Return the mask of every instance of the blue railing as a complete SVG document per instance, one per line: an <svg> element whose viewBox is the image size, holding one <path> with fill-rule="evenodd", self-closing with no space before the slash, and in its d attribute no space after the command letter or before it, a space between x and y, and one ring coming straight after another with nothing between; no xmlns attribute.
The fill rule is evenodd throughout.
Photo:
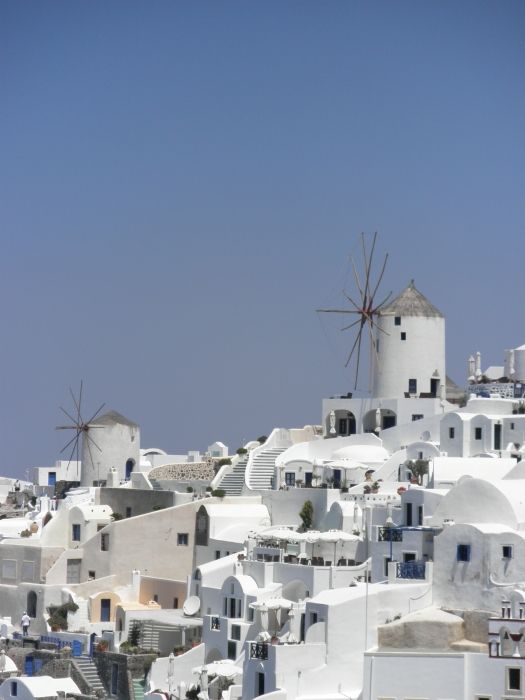
<svg viewBox="0 0 525 700"><path fill-rule="evenodd" d="M411 562L397 563L396 568L396 578L403 579L425 579L425 562L413 561L409 561Z"/></svg>

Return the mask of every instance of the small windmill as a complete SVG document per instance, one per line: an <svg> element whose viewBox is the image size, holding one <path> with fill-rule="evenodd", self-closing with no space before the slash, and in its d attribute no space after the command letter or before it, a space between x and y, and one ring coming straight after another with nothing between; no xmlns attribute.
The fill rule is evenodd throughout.
<svg viewBox="0 0 525 700"><path fill-rule="evenodd" d="M351 254L350 259L358 292L358 303L343 289L344 296L354 308L338 309L316 309L320 313L352 314L357 316L356 320L340 329L342 332L357 327L357 334L344 366L347 367L355 353L356 359L355 381L354 390L357 386L360 364L361 346L364 334L368 331L370 346L370 354L377 353L373 331L375 327L382 333L387 333L377 323L375 319L379 314L381 309L391 297L392 291L377 304L376 296L384 274L388 258L388 252L385 256L381 266L379 275L374 285L372 281L372 267L377 235L377 231L373 236L370 250L366 248L365 235L361 233L361 243L364 268L359 276L356 262Z"/></svg>
<svg viewBox="0 0 525 700"><path fill-rule="evenodd" d="M101 452L103 452L90 433L93 429L101 429L105 427L104 425L98 425L93 422L100 413L106 404L104 402L91 417L85 422L82 417L82 404L83 382L81 379L78 400L75 396L71 388L69 390L75 407L76 417L73 416L61 406L58 408L72 421L72 425L66 425L56 426L56 430L72 430L76 432L68 443L64 446L60 452L62 455L72 444L72 447L66 470L66 475L73 457L76 452L76 461L79 462L79 444L81 436L87 445L92 465L94 463L91 448L91 444Z"/></svg>

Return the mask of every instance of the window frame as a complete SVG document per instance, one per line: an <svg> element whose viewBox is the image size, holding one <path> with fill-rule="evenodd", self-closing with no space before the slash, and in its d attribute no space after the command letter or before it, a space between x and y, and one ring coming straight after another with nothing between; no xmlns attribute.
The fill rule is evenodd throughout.
<svg viewBox="0 0 525 700"><path fill-rule="evenodd" d="M72 525L71 538L73 542L80 542L81 540L81 525L78 523L72 523Z"/></svg>
<svg viewBox="0 0 525 700"><path fill-rule="evenodd" d="M177 532L177 546L188 546L189 544L189 533L187 532Z"/></svg>
<svg viewBox="0 0 525 700"><path fill-rule="evenodd" d="M471 561L471 555L472 553L471 548L471 544L465 543L458 543L456 550L456 562L467 563Z"/></svg>

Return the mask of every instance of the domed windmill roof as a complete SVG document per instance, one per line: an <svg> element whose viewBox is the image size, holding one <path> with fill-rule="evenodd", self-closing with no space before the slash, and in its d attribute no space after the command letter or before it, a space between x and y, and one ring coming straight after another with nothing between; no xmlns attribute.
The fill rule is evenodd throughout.
<svg viewBox="0 0 525 700"><path fill-rule="evenodd" d="M428 300L422 293L417 290L414 284L414 279L410 283L392 302L380 309L379 315L390 315L412 317L422 317L431 318L433 317L444 318L444 315L432 304Z"/></svg>
<svg viewBox="0 0 525 700"><path fill-rule="evenodd" d="M111 410L100 416L96 418L96 423L99 425L107 425L120 424L135 428L139 428L138 424L132 421L116 411Z"/></svg>

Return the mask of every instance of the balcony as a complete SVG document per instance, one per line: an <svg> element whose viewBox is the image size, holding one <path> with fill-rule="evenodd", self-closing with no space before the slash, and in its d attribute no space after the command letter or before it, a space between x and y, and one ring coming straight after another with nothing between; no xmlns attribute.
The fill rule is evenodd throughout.
<svg viewBox="0 0 525 700"><path fill-rule="evenodd" d="M425 573L426 563L419 561L408 561L410 562L396 563L396 579L425 580Z"/></svg>
<svg viewBox="0 0 525 700"><path fill-rule="evenodd" d="M263 642L250 642L250 659L267 660L268 658L268 644Z"/></svg>
<svg viewBox="0 0 525 700"><path fill-rule="evenodd" d="M378 527L378 542L403 542L403 530L393 527Z"/></svg>

